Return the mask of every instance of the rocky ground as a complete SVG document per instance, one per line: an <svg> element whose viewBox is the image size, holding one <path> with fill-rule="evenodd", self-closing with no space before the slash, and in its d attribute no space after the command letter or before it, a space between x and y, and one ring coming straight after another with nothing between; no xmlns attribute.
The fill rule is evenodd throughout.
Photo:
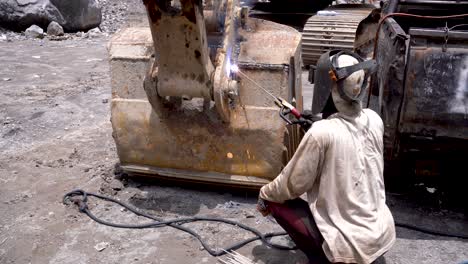
<svg viewBox="0 0 468 264"><path fill-rule="evenodd" d="M116 22L106 18L102 27L104 33L94 35L66 34L63 39L29 39L20 34L0 30L0 187L0 263L218 263L216 258L210 256L195 239L184 233L168 228L141 230L116 229L99 225L77 211L76 207L63 205L61 201L64 194L72 189L79 188L115 197L139 209L163 218L177 218L193 216L205 216L225 218L238 221L266 232L282 230L272 219L262 217L255 211L256 193L198 186L185 186L123 177L118 169L118 162L109 119L111 93L106 45L109 39L107 35L120 27L126 12L122 8L131 2L106 0L104 15L116 16ZM457 263L468 259L468 241L424 234L398 227L396 244L385 256L386 263ZM389 193L389 203L396 220L440 230L468 234L468 224L464 215L430 203L421 203L408 197ZM186 224L199 231L212 247L219 248L252 236L234 227L213 223ZM288 252L270 249L259 242L254 242L238 251L259 263L294 263L305 259L303 254L295 251ZM91 200L90 209L97 215L105 219L122 223L145 222L118 207L105 202ZM425 192L423 200L437 201ZM288 243L288 239L278 239L282 243Z"/></svg>
<svg viewBox="0 0 468 264"><path fill-rule="evenodd" d="M132 11L136 6L140 6L141 1L133 0L126 1L120 0L96 0L102 8L102 17L103 19L100 27L102 31L112 33L118 30L121 25L125 22L125 18L127 17L128 13Z"/></svg>
<svg viewBox="0 0 468 264"><path fill-rule="evenodd" d="M95 0L101 6L102 14L102 22L98 29L104 34L102 35L108 36L116 31L125 24L128 15L138 11L140 13L144 10L140 0ZM15 32L4 29L0 26L0 41L15 41L28 39L23 32ZM66 33L65 36L58 37L50 36L46 36L47 39L53 40L76 39L92 37L96 37L97 34L90 32L77 32L75 33ZM46 27L42 29L46 32Z"/></svg>

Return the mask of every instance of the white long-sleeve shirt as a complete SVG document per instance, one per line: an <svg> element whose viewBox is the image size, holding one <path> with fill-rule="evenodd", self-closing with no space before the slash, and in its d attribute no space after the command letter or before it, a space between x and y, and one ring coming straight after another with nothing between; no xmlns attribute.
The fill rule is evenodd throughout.
<svg viewBox="0 0 468 264"><path fill-rule="evenodd" d="M375 112L369 109L365 109L356 117L349 117L339 113L331 116L327 119L315 123L302 140L294 156L276 179L262 188L260 192L260 198L270 201L281 203L287 200L296 198L306 193L312 214L324 239L323 249L328 259L332 262L355 263L370 263L390 249L395 240L395 228L393 218L389 209L385 203L385 192L383 176L383 135L384 129L382 120Z"/></svg>

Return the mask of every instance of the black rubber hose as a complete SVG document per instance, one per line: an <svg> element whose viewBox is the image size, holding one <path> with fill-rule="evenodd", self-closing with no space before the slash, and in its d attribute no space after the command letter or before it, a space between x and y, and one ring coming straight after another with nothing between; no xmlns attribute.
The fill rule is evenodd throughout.
<svg viewBox="0 0 468 264"><path fill-rule="evenodd" d="M137 229L154 228L168 226L175 228L188 233L197 239L208 253L213 256L220 256L225 254L230 251L238 249L256 240L260 240L271 247L282 250L294 250L298 248L294 247L290 247L273 243L266 239L277 236L284 236L288 234L285 232L275 232L264 234L254 228L245 225L241 223L225 219L218 218L202 217L178 218L180 219L164 220L139 211L124 203L115 199L98 194L86 192L82 190L74 190L64 195L63 202L66 205L68 199L78 205L80 212L84 213L93 220L104 225L119 228ZM239 227L256 235L253 237L245 240L218 251L212 250L196 232L189 228L181 226L182 224L194 222L198 222L199 221L219 222ZM107 201L115 203L125 208L135 214L152 220L154 221L148 223L135 225L121 224L109 222L101 219L92 214L87 205L88 196L92 196ZM77 196L82 196L82 199L77 198Z"/></svg>
<svg viewBox="0 0 468 264"><path fill-rule="evenodd" d="M468 237L467 235L451 233L452 232L446 232L438 231L422 227L408 224L404 223L396 222L395 223L396 226L424 233L437 236L450 237L462 239L468 239Z"/></svg>
<svg viewBox="0 0 468 264"><path fill-rule="evenodd" d="M270 242L267 238L287 235L287 232L275 232L263 234L256 229L235 221L220 218L200 217L181 218L177 219L166 220L141 212L122 202L112 198L97 194L87 192L77 189L65 194L63 200L64 205L69 200L75 203L79 208L80 212L84 213L93 220L98 223L111 227L133 229L155 228L169 226L188 233L197 239L209 254L216 257L221 256L230 251L238 249L254 241L259 240L271 247L282 250L296 250L297 248L277 244ZM195 231L189 228L181 226L184 224L199 221L218 222L235 226L255 234L255 236L246 240L237 243L218 251L211 249ZM136 215L144 217L153 220L152 222L134 225L113 223L100 219L91 213L87 205L88 197L91 196L120 205ZM404 223L395 222L396 226L432 235L458 238L463 239L468 239L466 235L442 232ZM84 197L82 199L76 198L80 196Z"/></svg>

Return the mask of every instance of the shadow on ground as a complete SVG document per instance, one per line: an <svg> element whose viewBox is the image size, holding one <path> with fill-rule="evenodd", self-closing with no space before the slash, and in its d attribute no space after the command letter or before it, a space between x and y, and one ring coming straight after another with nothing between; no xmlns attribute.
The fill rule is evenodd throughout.
<svg viewBox="0 0 468 264"><path fill-rule="evenodd" d="M200 213L200 208L204 207L208 209L213 209L219 207L230 209L249 207L254 208L258 194L257 191L222 188L218 186L212 186L200 184L180 183L168 182L152 178L148 179L142 178L128 178L126 183L127 187L137 188L140 192L132 196L129 201L132 205L140 209L159 212L163 212L186 216L193 216Z"/></svg>

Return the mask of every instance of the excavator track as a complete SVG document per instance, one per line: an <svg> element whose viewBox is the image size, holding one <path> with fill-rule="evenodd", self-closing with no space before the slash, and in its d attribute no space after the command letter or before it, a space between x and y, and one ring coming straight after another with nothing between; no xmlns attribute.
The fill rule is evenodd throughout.
<svg viewBox="0 0 468 264"><path fill-rule="evenodd" d="M302 35L302 56L304 65L315 65L320 56L327 51L335 49L349 50L353 50L356 30L360 22L370 14L374 7L367 5L339 5L330 7L309 18L305 25Z"/></svg>

